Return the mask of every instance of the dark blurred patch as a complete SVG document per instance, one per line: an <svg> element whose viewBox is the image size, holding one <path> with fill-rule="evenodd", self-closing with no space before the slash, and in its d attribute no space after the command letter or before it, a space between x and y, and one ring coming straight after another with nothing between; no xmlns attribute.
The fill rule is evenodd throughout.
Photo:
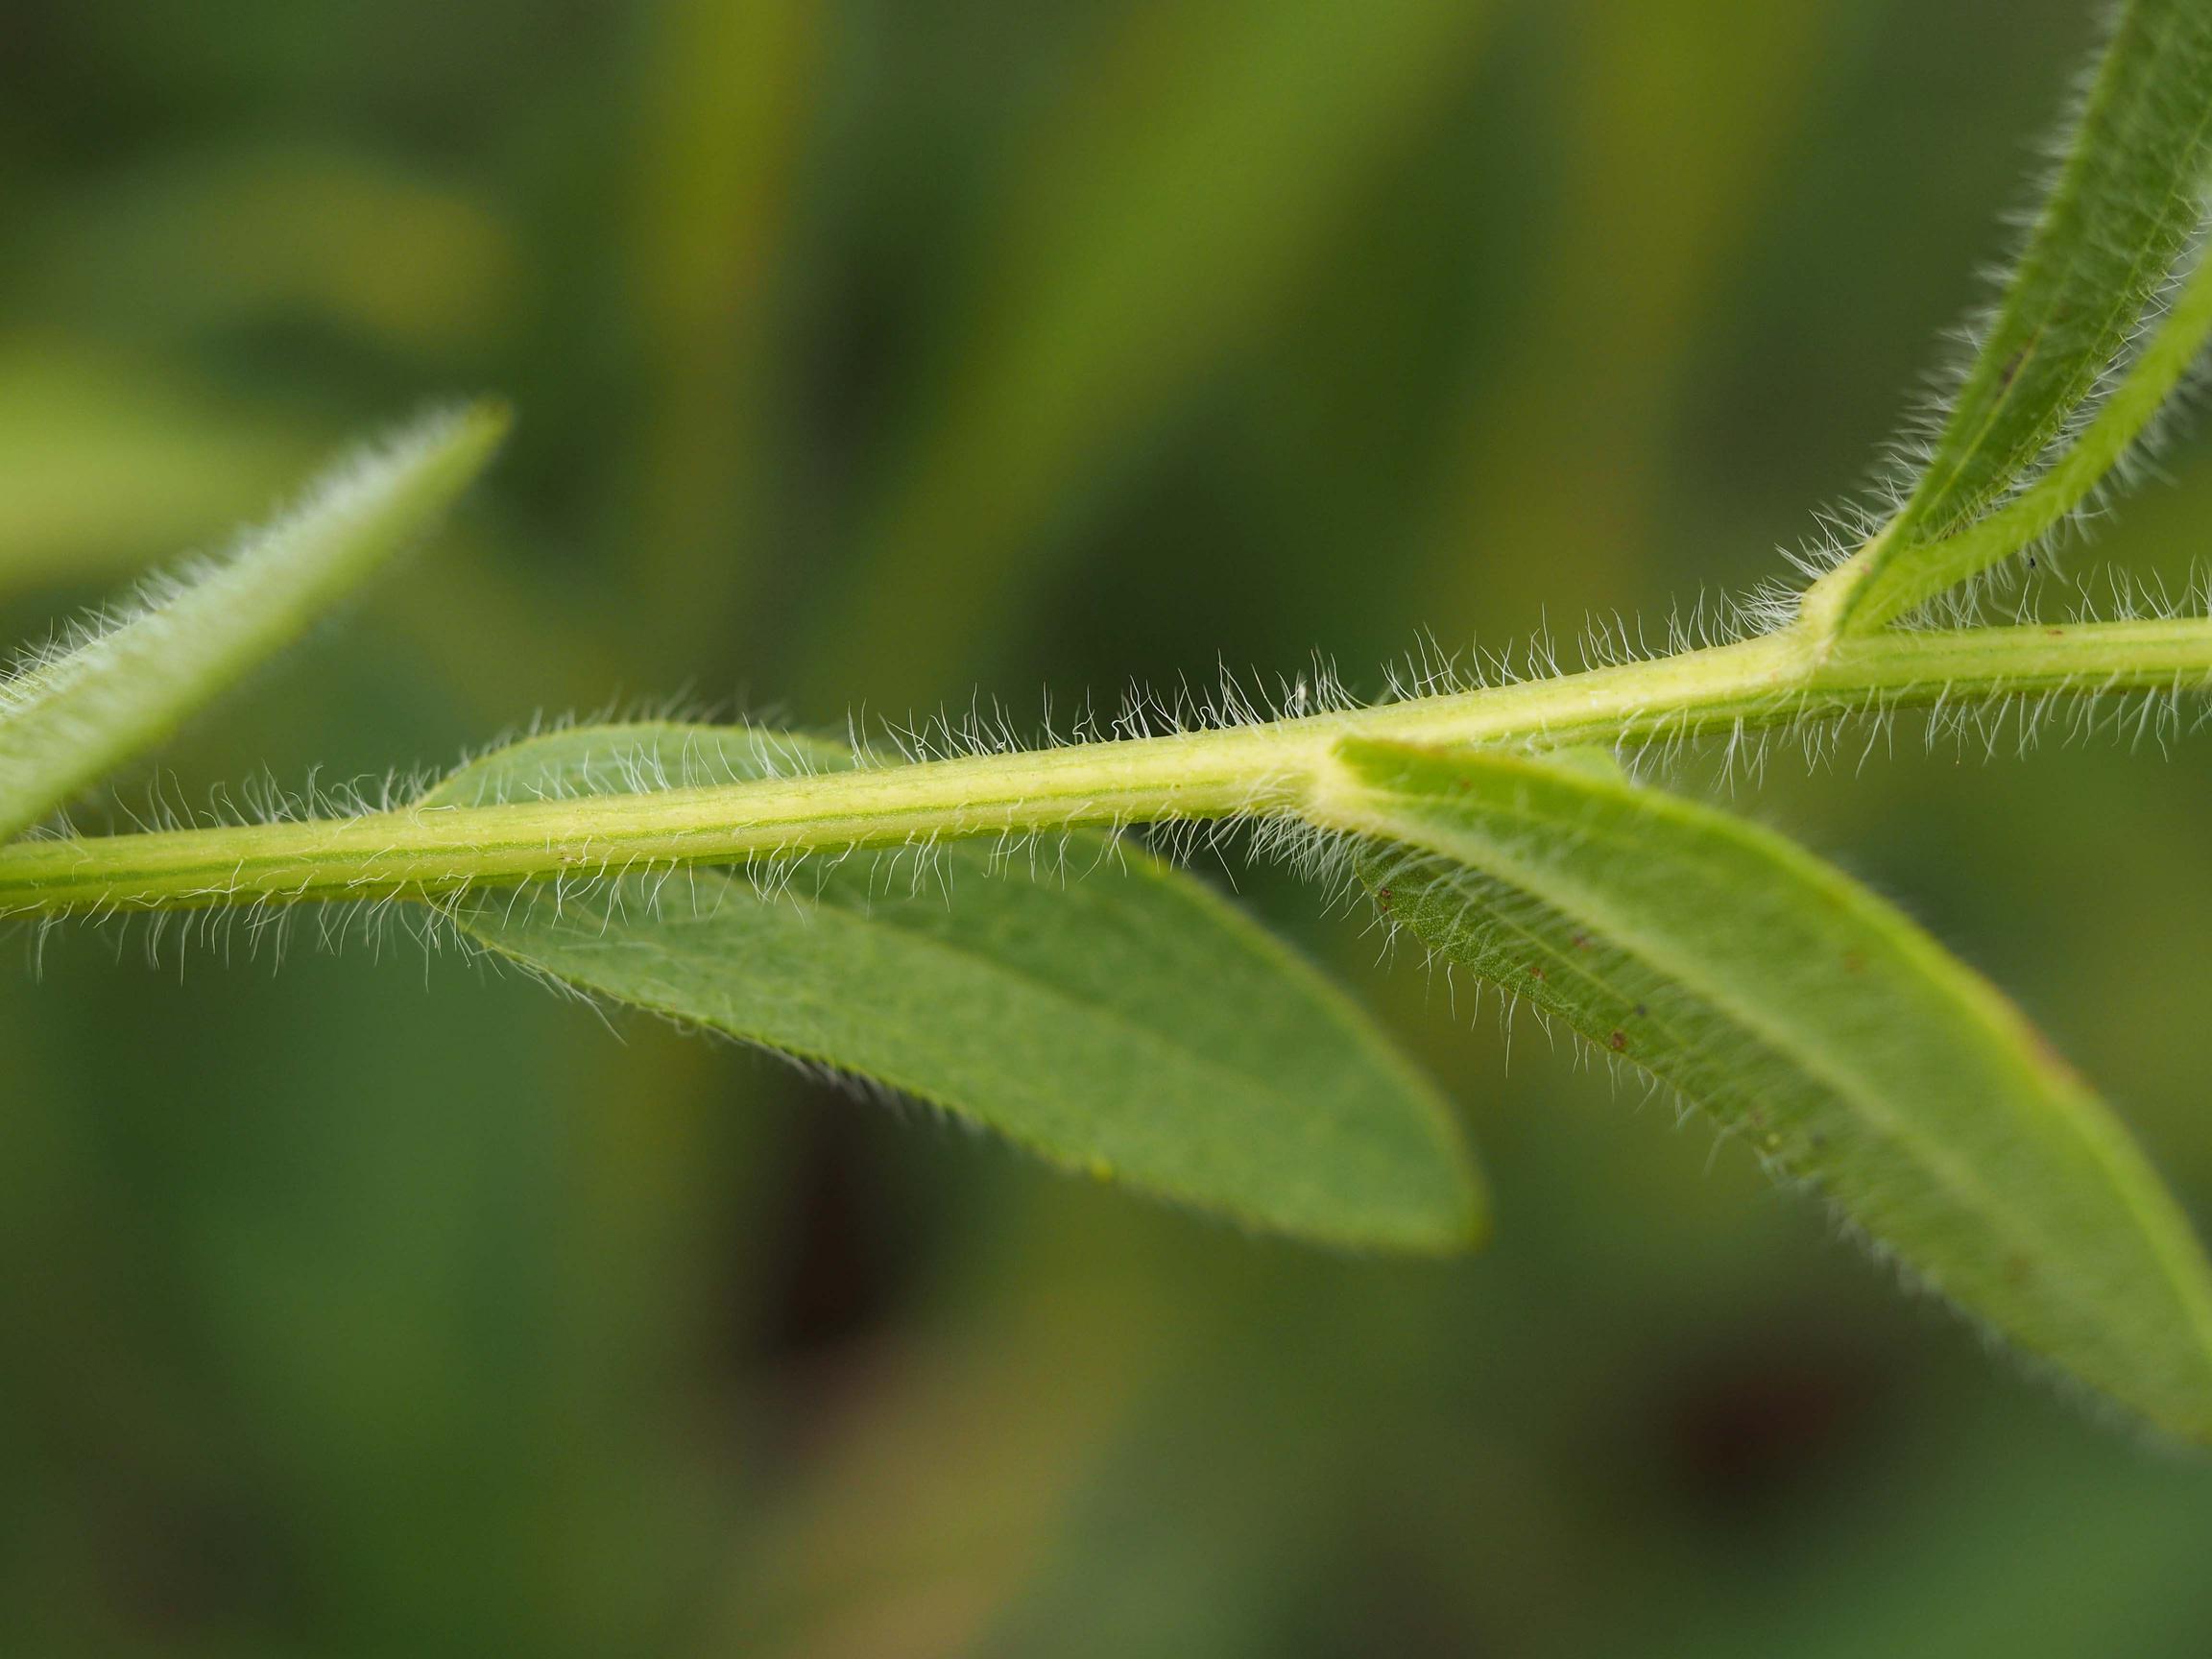
<svg viewBox="0 0 2212 1659"><path fill-rule="evenodd" d="M102 1489L94 1505L93 1545L100 1564L102 1599L115 1623L149 1640L185 1642L214 1631L304 1623L309 1610L299 1593L301 1564L287 1548L276 1518L239 1493L151 1487L119 1471L115 1481Z"/></svg>
<svg viewBox="0 0 2212 1659"><path fill-rule="evenodd" d="M881 1147L855 1121L857 1112L878 1109L824 1086L793 1081L788 1088L800 1097L782 1211L767 1239L753 1234L737 1243L745 1259L772 1263L761 1289L757 1323L745 1334L745 1358L801 1388L878 1333L902 1302L916 1276L921 1229L881 1162Z"/></svg>
<svg viewBox="0 0 2212 1659"><path fill-rule="evenodd" d="M1465 1608L1456 1605L1449 1588L1429 1581L1416 1555L1398 1539L1382 1535L1366 1538L1332 1566L1343 1575L1348 1593L1333 1595L1318 1629L1312 1630L1310 1650L1318 1655L1340 1655L1348 1659L1385 1653L1399 1659L1480 1659L1500 1649L1465 1625Z"/></svg>
<svg viewBox="0 0 2212 1659"><path fill-rule="evenodd" d="M1762 1523L1786 1506L1807 1504L1811 1492L1850 1466L1878 1412L1880 1374L1828 1338L1797 1333L1772 1333L1735 1339L1700 1357L1655 1399L1655 1439L1666 1447L1665 1474L1696 1510L1721 1525Z"/></svg>

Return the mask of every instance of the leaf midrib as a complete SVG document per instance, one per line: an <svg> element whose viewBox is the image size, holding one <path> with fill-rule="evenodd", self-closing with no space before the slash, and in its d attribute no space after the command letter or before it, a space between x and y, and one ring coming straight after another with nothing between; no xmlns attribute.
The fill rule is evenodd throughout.
<svg viewBox="0 0 2212 1659"><path fill-rule="evenodd" d="M1992 1221L1998 1233L2016 1243L2025 1242L2038 1261L2053 1262L2036 1234L1997 1202L1944 1142L1915 1133L1887 1107L1878 1088L1869 1094L1845 1062L1840 1073L1827 1045L1796 1039L1746 1012L1737 992L1703 972L1684 970L1663 946L1655 949L1644 929L1607 925L1607 936L1662 974L1677 979L1778 1053L1798 1060L1808 1073L1873 1120L1893 1143L1909 1150L1918 1149L1948 1189L1969 1208ZM2045 1281L2058 1287L2067 1307L2089 1310L2093 1329L2114 1329L2102 1315L2104 1303L2061 1266ZM1528 878L1529 865L1507 852L1487 860L1503 878L1542 898L1545 886ZM2200 1329L2200 1359L2207 1356L2202 1337L2203 1315L2176 1278L2163 1251L2153 1245L2151 1251L2164 1278ZM1633 839L1584 824L1575 832L1619 850L1637 851ZM1543 830L1556 830L1556 824L1495 805L1493 809ZM1553 878L1553 890L1586 898L1578 882ZM1415 808L1434 804L1392 790L1394 798ZM2108 1167L2104 1148L2089 1140L2101 1168ZM1558 908L1574 910L1573 902L1559 902ZM2080 1125L2068 1122L2080 1140Z"/></svg>

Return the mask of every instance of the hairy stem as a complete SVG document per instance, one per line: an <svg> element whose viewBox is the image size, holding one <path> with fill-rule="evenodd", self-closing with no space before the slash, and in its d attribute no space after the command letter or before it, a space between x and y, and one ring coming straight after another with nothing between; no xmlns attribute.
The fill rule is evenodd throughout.
<svg viewBox="0 0 2212 1659"><path fill-rule="evenodd" d="M696 788L480 806L415 806L348 818L24 842L0 848L0 915L92 913L344 899L431 899L487 886L821 850L1106 825L1225 818L1246 813L1292 812L1324 821L1335 742L1348 733L1450 746L1640 743L1917 706L1969 706L2027 695L2064 697L2192 690L2212 682L2212 618L1882 634L1825 642L1801 628L1661 659L1352 711L1316 714L1248 726Z"/></svg>

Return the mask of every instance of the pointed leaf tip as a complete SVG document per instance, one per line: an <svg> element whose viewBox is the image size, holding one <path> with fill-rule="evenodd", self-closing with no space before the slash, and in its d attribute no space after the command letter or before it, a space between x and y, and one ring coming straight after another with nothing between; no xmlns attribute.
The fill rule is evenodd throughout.
<svg viewBox="0 0 2212 1659"><path fill-rule="evenodd" d="M506 404L485 401L433 413L328 468L293 510L245 540L229 555L154 586L116 618L85 627L66 648L29 657L0 685L0 840L29 828L155 743L267 657L303 633L325 610L420 535L490 461L512 421Z"/></svg>
<svg viewBox="0 0 2212 1659"><path fill-rule="evenodd" d="M661 871L477 896L457 906L455 920L478 942L565 982L898 1089L996 1131L1068 1170L1119 1182L1258 1228L1353 1248L1440 1252L1464 1249L1484 1236L1487 1209L1471 1156L1445 1101L1346 996L1201 882L1141 851L1085 833L1069 838L1065 859L1005 860L993 843L947 842L926 884L879 869L873 854L825 862L768 897L743 872ZM526 741L467 766L433 792L429 805L718 786L847 767L844 746L763 729L657 724L585 729Z"/></svg>
<svg viewBox="0 0 2212 1659"><path fill-rule="evenodd" d="M2179 1210L2118 1121L2000 994L1888 903L1786 838L1720 811L1575 764L1502 751L1439 751L1348 739L1337 750L1345 775L1329 806L1333 822L1372 839L1363 873L1393 919L1435 950L1563 1021L1605 1053L1671 1085L1787 1176L1815 1183L1858 1228L1965 1310L2179 1436L2212 1442L2212 1271Z"/></svg>

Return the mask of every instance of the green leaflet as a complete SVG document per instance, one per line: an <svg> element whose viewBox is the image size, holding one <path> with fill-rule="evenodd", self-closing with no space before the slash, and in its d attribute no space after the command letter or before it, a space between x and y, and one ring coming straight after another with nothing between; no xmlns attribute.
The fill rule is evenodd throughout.
<svg viewBox="0 0 2212 1659"><path fill-rule="evenodd" d="M2212 153L2212 7L2203 0L2131 0L2120 16L2072 140L2061 173L1913 492L1880 541L1841 613L1849 627L1876 626L2018 548L1978 549L1979 562L1959 574L1937 549L1943 540L1964 530L2038 468L2059 458L2107 373L2127 352L2161 287L2174 276L2203 215L2203 181ZM2144 384L2109 400L2131 439L2149 420L2203 336L2205 318L2200 308L2173 321L2187 338L2168 341L2164 356L2180 360L2148 399Z"/></svg>
<svg viewBox="0 0 2212 1659"><path fill-rule="evenodd" d="M747 876L708 869L607 875L573 886L478 892L455 909L461 927L491 948L559 979L886 1084L987 1125L1061 1166L1094 1172L1259 1226L1349 1245L1442 1251L1474 1241L1484 1211L1468 1154L1440 1097L1345 998L1206 887L1142 853L1082 834L1004 858L971 841L939 848L934 868L888 867L867 854L803 869L789 892L765 898ZM590 728L525 741L467 766L434 790L424 806L682 787L849 767L841 746L762 730L665 724Z"/></svg>
<svg viewBox="0 0 2212 1659"><path fill-rule="evenodd" d="M509 424L503 407L478 405L427 419L326 471L297 509L226 557L150 593L137 610L60 652L33 660L0 685L0 839L19 833L161 737L263 659L303 632L322 612L414 538L483 469Z"/></svg>
<svg viewBox="0 0 2212 1659"><path fill-rule="evenodd" d="M1380 904L1440 953L1563 1020L1603 1050L1647 1070L1747 1138L1779 1171L1815 1183L1859 1228L1963 1308L2178 1435L2212 1441L2212 1276L2179 1212L2118 1122L1996 991L1892 907L1789 840L1712 808L1631 784L1616 771L1494 751L1443 751L1347 739L1338 751L1344 773L1318 814L1328 825L1396 845L1371 854L1364 875Z"/></svg>

